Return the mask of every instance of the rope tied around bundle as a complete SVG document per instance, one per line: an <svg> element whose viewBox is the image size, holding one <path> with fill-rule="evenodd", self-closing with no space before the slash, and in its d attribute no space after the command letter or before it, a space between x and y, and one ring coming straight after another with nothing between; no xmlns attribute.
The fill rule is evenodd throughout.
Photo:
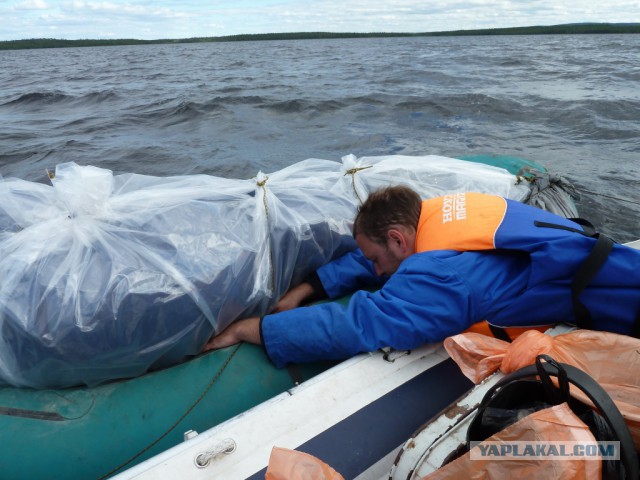
<svg viewBox="0 0 640 480"><path fill-rule="evenodd" d="M265 176L263 180L258 180L256 183L257 187L259 187L263 189L263 202L267 219L269 214L267 200L267 193L266 184L269 178L268 176Z"/></svg>
<svg viewBox="0 0 640 480"><path fill-rule="evenodd" d="M256 187L262 188L263 194L263 203L265 211L266 231L266 244L268 249L269 255L269 270L270 274L269 283L270 281L269 288L271 291L275 291L275 278L274 265L273 252L270 239L270 234L269 211L267 199L267 189L266 184L269 178L266 174L263 179L256 181Z"/></svg>
<svg viewBox="0 0 640 480"><path fill-rule="evenodd" d="M350 169L345 172L344 176L351 175L352 185L353 190L361 206L364 203L358 192L356 188L355 181L355 174L359 172L360 171L368 169L373 167L373 165L368 165L370 166L360 167L355 167Z"/></svg>

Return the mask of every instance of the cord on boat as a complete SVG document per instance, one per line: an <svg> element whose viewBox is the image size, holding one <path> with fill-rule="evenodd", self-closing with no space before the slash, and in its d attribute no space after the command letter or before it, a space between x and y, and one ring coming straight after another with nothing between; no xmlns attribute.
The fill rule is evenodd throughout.
<svg viewBox="0 0 640 480"><path fill-rule="evenodd" d="M640 201L629 199L597 192L580 187L576 187L576 191L577 190L582 193L587 193L593 195L602 197L623 202L631 203L635 205L640 205Z"/></svg>
<svg viewBox="0 0 640 480"><path fill-rule="evenodd" d="M374 167L371 165L368 166L362 167L358 167L350 169L345 172L344 176L351 175L352 183L352 187L357 198L361 206L364 203L357 190L355 184L355 174L360 171Z"/></svg>
<svg viewBox="0 0 640 480"><path fill-rule="evenodd" d="M179 419L154 441L142 450L120 465L99 478L98 480L103 480L111 476L147 452L161 441L179 425L204 398L212 387L220 377L229 364L230 362L237 352L242 344L240 342L232 351L221 367L203 391L199 397L180 417ZM235 448L235 441L234 443L234 450Z"/></svg>

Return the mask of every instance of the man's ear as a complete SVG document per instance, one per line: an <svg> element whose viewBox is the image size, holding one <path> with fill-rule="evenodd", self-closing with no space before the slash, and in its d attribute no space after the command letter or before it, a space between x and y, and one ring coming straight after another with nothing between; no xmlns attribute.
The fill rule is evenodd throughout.
<svg viewBox="0 0 640 480"><path fill-rule="evenodd" d="M404 252L407 250L407 239L404 233L399 229L392 228L387 231L387 241L401 248L401 251Z"/></svg>

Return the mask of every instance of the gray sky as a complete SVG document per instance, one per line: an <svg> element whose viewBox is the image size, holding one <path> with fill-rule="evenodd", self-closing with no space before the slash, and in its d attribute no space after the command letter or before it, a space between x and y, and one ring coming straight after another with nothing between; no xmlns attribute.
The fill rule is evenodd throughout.
<svg viewBox="0 0 640 480"><path fill-rule="evenodd" d="M110 0L100 1L78 0L0 0L0 41L31 38L90 39L128 38L149 39L220 36L247 33L270 33L312 31L345 32L423 32L465 29L544 25L585 22L640 22L640 0L504 0L500 1L480 0L440 0L436 2L425 0L232 0Z"/></svg>

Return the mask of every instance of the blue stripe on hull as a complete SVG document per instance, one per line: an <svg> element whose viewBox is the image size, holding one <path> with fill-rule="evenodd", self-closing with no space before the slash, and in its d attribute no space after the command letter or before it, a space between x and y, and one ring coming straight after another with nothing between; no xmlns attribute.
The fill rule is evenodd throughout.
<svg viewBox="0 0 640 480"><path fill-rule="evenodd" d="M451 359L447 359L410 380L300 446L296 450L308 453L324 461L346 478L354 478L404 442L421 426L474 386L460 371L458 367ZM265 479L266 468L251 476L248 480Z"/></svg>

